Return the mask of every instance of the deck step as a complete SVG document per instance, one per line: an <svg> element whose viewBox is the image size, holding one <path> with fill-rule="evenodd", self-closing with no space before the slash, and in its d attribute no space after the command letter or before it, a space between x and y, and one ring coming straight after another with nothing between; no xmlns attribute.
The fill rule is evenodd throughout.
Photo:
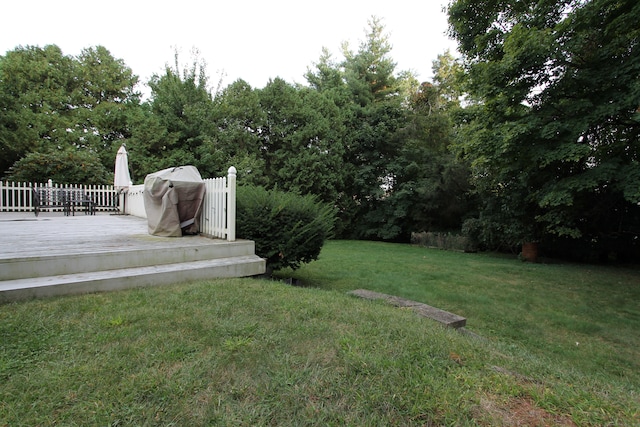
<svg viewBox="0 0 640 427"><path fill-rule="evenodd" d="M439 322L448 327L456 328L463 328L466 324L466 318L422 303L394 296L376 292L363 289L352 290L349 294L371 300L383 300L397 307L407 307L414 311L423 317L426 317Z"/></svg>
<svg viewBox="0 0 640 427"><path fill-rule="evenodd" d="M105 247L99 250L93 249L85 251L76 250L75 253L0 258L0 281L81 273L137 267L168 264L179 262L197 261L248 255L253 255L255 251L255 242L247 240L239 240L231 242L200 237L188 237L182 242L176 239L150 248Z"/></svg>
<svg viewBox="0 0 640 427"><path fill-rule="evenodd" d="M255 255L255 242L240 239L233 241L207 238L203 236L165 237L149 235L147 220L130 216L104 215L67 217L50 213L37 218L8 215L0 219L0 230L4 238L0 240L0 303L28 298L114 290L144 286L160 285L194 280L264 275L266 261Z"/></svg>
<svg viewBox="0 0 640 427"><path fill-rule="evenodd" d="M0 303L35 298L74 294L110 291L138 287L161 285L197 280L216 278L256 276L265 272L265 260L255 255L244 255L223 258L125 268L90 272L8 280L0 282Z"/></svg>

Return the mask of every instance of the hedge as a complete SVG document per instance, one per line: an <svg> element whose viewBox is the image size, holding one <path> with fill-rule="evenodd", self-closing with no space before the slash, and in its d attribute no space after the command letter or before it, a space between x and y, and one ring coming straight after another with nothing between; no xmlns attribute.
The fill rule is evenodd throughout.
<svg viewBox="0 0 640 427"><path fill-rule="evenodd" d="M261 187L243 186L237 189L237 237L255 241L257 255L267 260L267 270L271 271L286 268L297 269L303 264L317 259L325 241L332 237L336 218L336 208L320 202L312 195L303 196L278 190L267 190Z"/></svg>

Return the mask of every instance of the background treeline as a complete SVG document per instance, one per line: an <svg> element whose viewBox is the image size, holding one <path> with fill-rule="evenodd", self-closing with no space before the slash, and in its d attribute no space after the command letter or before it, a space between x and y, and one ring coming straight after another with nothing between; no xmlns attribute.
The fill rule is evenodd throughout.
<svg viewBox="0 0 640 427"><path fill-rule="evenodd" d="M407 241L412 231L464 231L479 249L513 249L524 241L539 241L546 253L583 259L606 258L637 260L640 231L640 170L638 166L639 98L638 29L633 20L621 19L638 11L636 3L595 0L565 6L531 3L515 6L458 0L449 5L450 32L460 43L461 59L446 52L433 61L434 81L420 83L411 72L397 70L383 25L373 17L357 50L344 45L337 61L327 49L305 74L306 84L292 84L275 77L264 88L253 88L242 79L213 89L204 64L196 58L184 67L176 56L174 64L149 80L150 96L144 100L137 91L138 77L104 47L88 48L77 57L65 56L57 46L19 47L0 58L0 171L11 180L110 183L116 151L123 142L127 145L134 182L141 183L147 173L182 164L194 164L204 177L224 175L230 164L238 168L238 182L317 197L337 210L336 237Z"/></svg>

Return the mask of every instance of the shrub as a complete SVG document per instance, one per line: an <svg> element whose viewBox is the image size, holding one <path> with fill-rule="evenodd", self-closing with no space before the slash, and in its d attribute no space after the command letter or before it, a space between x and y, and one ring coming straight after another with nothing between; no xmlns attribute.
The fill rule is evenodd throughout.
<svg viewBox="0 0 640 427"><path fill-rule="evenodd" d="M277 190L266 190L262 187L244 186L237 189L237 236L255 241L257 255L267 260L267 270L271 271L286 268L297 269L303 264L317 259L324 242L332 236L336 215L335 208L320 202L313 196L302 196Z"/></svg>
<svg viewBox="0 0 640 427"><path fill-rule="evenodd" d="M415 232L411 234L411 243L416 245L447 250L451 250L469 252L474 252L476 249L469 237L458 233L434 232L427 232L415 233Z"/></svg>

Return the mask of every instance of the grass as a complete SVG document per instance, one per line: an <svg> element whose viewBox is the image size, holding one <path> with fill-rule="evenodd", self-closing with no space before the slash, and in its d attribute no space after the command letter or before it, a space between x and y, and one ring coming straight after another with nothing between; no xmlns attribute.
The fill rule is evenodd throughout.
<svg viewBox="0 0 640 427"><path fill-rule="evenodd" d="M361 287L418 301L467 317L467 328L488 338L524 348L542 357L549 357L571 369L576 369L590 375L606 376L611 380L637 386L640 381L640 270L635 269L573 264L536 264L520 262L513 257L490 254L465 254L422 248L406 245L370 242L331 241L326 247L319 261L307 265L295 272L283 271L282 276L293 276L304 285L343 292Z"/></svg>
<svg viewBox="0 0 640 427"><path fill-rule="evenodd" d="M535 265L487 255L453 253L401 245L338 241L327 244L320 260L292 273L310 287L291 287L280 282L246 279L230 279L108 293L28 301L0 306L0 426L73 425L515 425L640 425L638 394L639 271L566 265ZM345 295L346 290L365 288L418 300L468 317L468 328L488 339L481 341L441 327L409 311Z"/></svg>

